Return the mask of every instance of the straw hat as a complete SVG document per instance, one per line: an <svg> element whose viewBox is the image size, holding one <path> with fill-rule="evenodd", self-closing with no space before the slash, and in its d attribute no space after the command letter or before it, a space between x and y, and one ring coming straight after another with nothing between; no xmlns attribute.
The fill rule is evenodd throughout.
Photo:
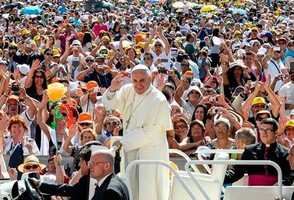
<svg viewBox="0 0 294 200"><path fill-rule="evenodd" d="M39 165L39 166L41 169L42 170L47 167L45 166L47 165L43 164L40 163L38 158L34 155L30 155L26 157L23 164L22 164L18 166L18 170L21 172L25 172L24 171L25 166L30 165L34 165L32 164L38 165Z"/></svg>

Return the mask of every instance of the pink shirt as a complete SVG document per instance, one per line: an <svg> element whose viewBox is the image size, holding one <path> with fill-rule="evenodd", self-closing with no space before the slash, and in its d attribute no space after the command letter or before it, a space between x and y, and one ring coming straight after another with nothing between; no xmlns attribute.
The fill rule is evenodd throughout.
<svg viewBox="0 0 294 200"><path fill-rule="evenodd" d="M93 29L92 29L95 35L98 36L100 32L100 31L105 30L103 31L108 31L107 26L104 24L100 24L96 23L93 27Z"/></svg>

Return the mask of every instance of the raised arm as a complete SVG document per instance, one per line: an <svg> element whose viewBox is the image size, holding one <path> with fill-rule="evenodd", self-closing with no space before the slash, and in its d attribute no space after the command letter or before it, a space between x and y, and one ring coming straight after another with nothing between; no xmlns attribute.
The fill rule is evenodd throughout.
<svg viewBox="0 0 294 200"><path fill-rule="evenodd" d="M34 73L40 66L40 61L38 58L36 61L35 59L32 63L31 68L27 76L24 87L27 89L27 88L31 87L31 86L33 83L33 77Z"/></svg>
<svg viewBox="0 0 294 200"><path fill-rule="evenodd" d="M266 81L263 85L264 85L264 88L268 95L268 98L272 105L272 113L274 117L278 117L279 116L279 112L281 107L281 103L278 98L273 91L270 86L271 80L271 78L269 74L268 77Z"/></svg>
<svg viewBox="0 0 294 200"><path fill-rule="evenodd" d="M250 95L244 103L242 109L241 108L241 113L244 118L245 121L247 121L249 117L248 114L248 112L251 106L252 102L254 99L258 94L260 89L260 85L259 82L256 82L255 85L255 89Z"/></svg>
<svg viewBox="0 0 294 200"><path fill-rule="evenodd" d="M70 156L72 153L72 146L70 146L71 144L71 140L75 135L77 132L77 128L75 124L74 124L70 126L69 129L69 134L64 143L62 147L64 151L66 151Z"/></svg>

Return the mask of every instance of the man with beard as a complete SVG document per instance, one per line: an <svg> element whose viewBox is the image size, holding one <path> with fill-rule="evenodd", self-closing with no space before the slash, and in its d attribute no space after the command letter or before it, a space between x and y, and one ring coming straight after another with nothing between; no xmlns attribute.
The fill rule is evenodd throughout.
<svg viewBox="0 0 294 200"><path fill-rule="evenodd" d="M282 86L279 92L279 96L285 98L285 106L286 114L289 115L290 115L291 110L294 109L294 66L290 66L290 72L289 70L290 80L292 80Z"/></svg>

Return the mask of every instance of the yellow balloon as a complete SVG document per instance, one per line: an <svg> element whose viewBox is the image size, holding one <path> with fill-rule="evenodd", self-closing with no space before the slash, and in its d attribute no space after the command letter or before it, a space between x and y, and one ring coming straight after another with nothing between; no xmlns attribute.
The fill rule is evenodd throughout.
<svg viewBox="0 0 294 200"><path fill-rule="evenodd" d="M56 102L62 99L64 96L67 90L67 89L63 84L56 82L48 85L47 93L49 100L53 101L51 102Z"/></svg>

